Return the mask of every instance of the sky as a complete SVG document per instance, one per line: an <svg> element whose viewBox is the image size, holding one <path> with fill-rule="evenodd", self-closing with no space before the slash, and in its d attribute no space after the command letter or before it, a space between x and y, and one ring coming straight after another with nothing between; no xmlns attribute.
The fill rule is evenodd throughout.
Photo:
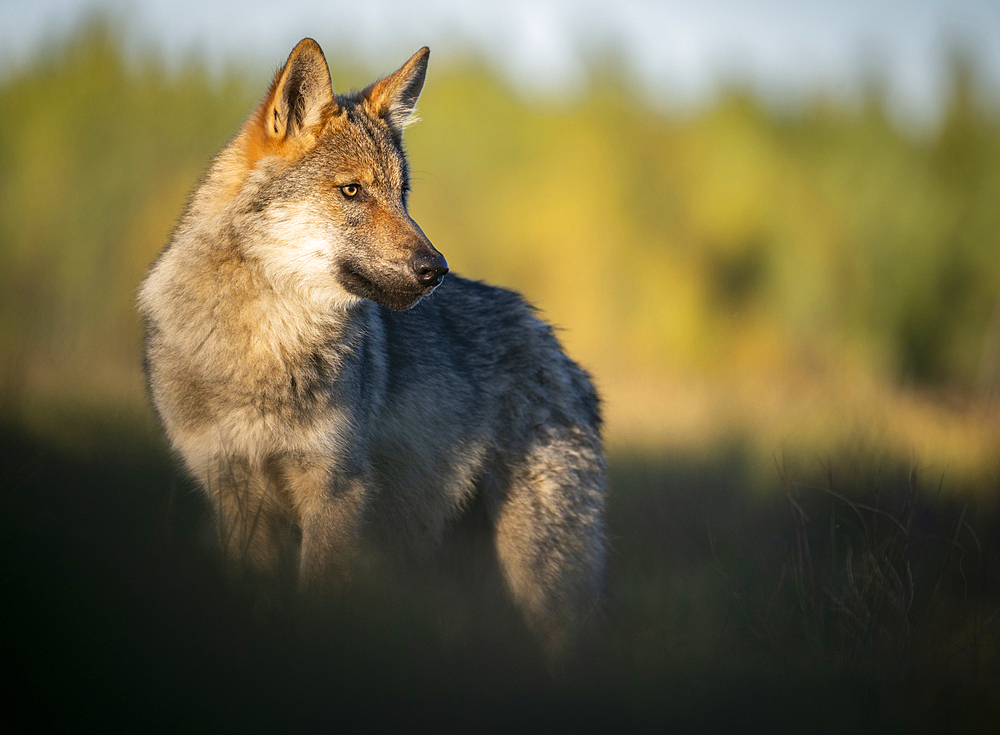
<svg viewBox="0 0 1000 735"><path fill-rule="evenodd" d="M874 72L887 91L891 108L906 118L932 118L942 103L948 55L960 46L975 58L984 86L995 98L1000 87L1000 0L755 0L614 0L506 0L496 3L449 0L219 0L30 0L0 0L0 69L13 67L29 58L42 41L63 35L95 8L104 8L123 20L134 47L158 50L172 63L196 53L220 68L228 62L256 64L271 70L281 63L297 39L314 36L326 50L343 51L366 65L391 71L421 45L431 45L434 59L458 59L471 49L491 61L528 94L579 93L586 87L586 60L596 51L614 49L650 95L680 106L708 102L721 83L745 83L779 103L817 92L851 100Z"/></svg>

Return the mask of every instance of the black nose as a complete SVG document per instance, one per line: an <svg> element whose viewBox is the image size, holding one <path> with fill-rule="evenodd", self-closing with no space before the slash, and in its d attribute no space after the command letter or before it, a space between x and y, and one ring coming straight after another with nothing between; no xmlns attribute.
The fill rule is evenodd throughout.
<svg viewBox="0 0 1000 735"><path fill-rule="evenodd" d="M414 256L411 260L410 265L418 281L422 286L429 287L438 285L443 277L449 270L448 264L443 256L435 250L431 252L422 252Z"/></svg>

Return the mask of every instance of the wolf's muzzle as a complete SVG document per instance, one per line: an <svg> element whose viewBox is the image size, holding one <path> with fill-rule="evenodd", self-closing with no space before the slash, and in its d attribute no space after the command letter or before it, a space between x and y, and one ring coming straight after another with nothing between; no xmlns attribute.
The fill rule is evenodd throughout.
<svg viewBox="0 0 1000 735"><path fill-rule="evenodd" d="M446 260L438 251L420 252L411 259L410 266L420 285L426 288L437 286L443 277L449 270Z"/></svg>

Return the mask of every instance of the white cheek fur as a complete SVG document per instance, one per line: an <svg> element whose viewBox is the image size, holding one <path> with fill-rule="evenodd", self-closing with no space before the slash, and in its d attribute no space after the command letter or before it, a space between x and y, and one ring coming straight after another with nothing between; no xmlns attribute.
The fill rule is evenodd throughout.
<svg viewBox="0 0 1000 735"><path fill-rule="evenodd" d="M337 277L336 253L344 251L345 244L324 219L311 211L305 202L274 207L269 211L266 223L268 237L261 240L252 253L261 262L268 277L277 288L295 290L335 308L347 308L360 299L347 292L340 284Z"/></svg>

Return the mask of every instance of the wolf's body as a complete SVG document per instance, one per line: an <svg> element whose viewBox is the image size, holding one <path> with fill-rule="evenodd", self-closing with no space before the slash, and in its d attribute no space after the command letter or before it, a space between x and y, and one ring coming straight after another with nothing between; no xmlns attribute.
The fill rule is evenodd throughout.
<svg viewBox="0 0 1000 735"><path fill-rule="evenodd" d="M140 292L140 308L147 322L146 362L151 396L171 441L214 505L223 546L233 563L274 575L291 559L305 588L322 588L346 577L361 540L386 543L418 557L438 546L446 529L475 498L486 508L497 558L509 591L531 625L556 648L582 620L600 595L604 565L603 510L605 483L597 397L586 374L565 356L551 331L516 294L453 276L441 280L448 267L406 213L407 171L400 138L423 84L428 51L420 50L401 70L354 96L333 96L323 53L308 39L296 46L259 108L215 161L190 203L169 245L154 264Z"/></svg>

